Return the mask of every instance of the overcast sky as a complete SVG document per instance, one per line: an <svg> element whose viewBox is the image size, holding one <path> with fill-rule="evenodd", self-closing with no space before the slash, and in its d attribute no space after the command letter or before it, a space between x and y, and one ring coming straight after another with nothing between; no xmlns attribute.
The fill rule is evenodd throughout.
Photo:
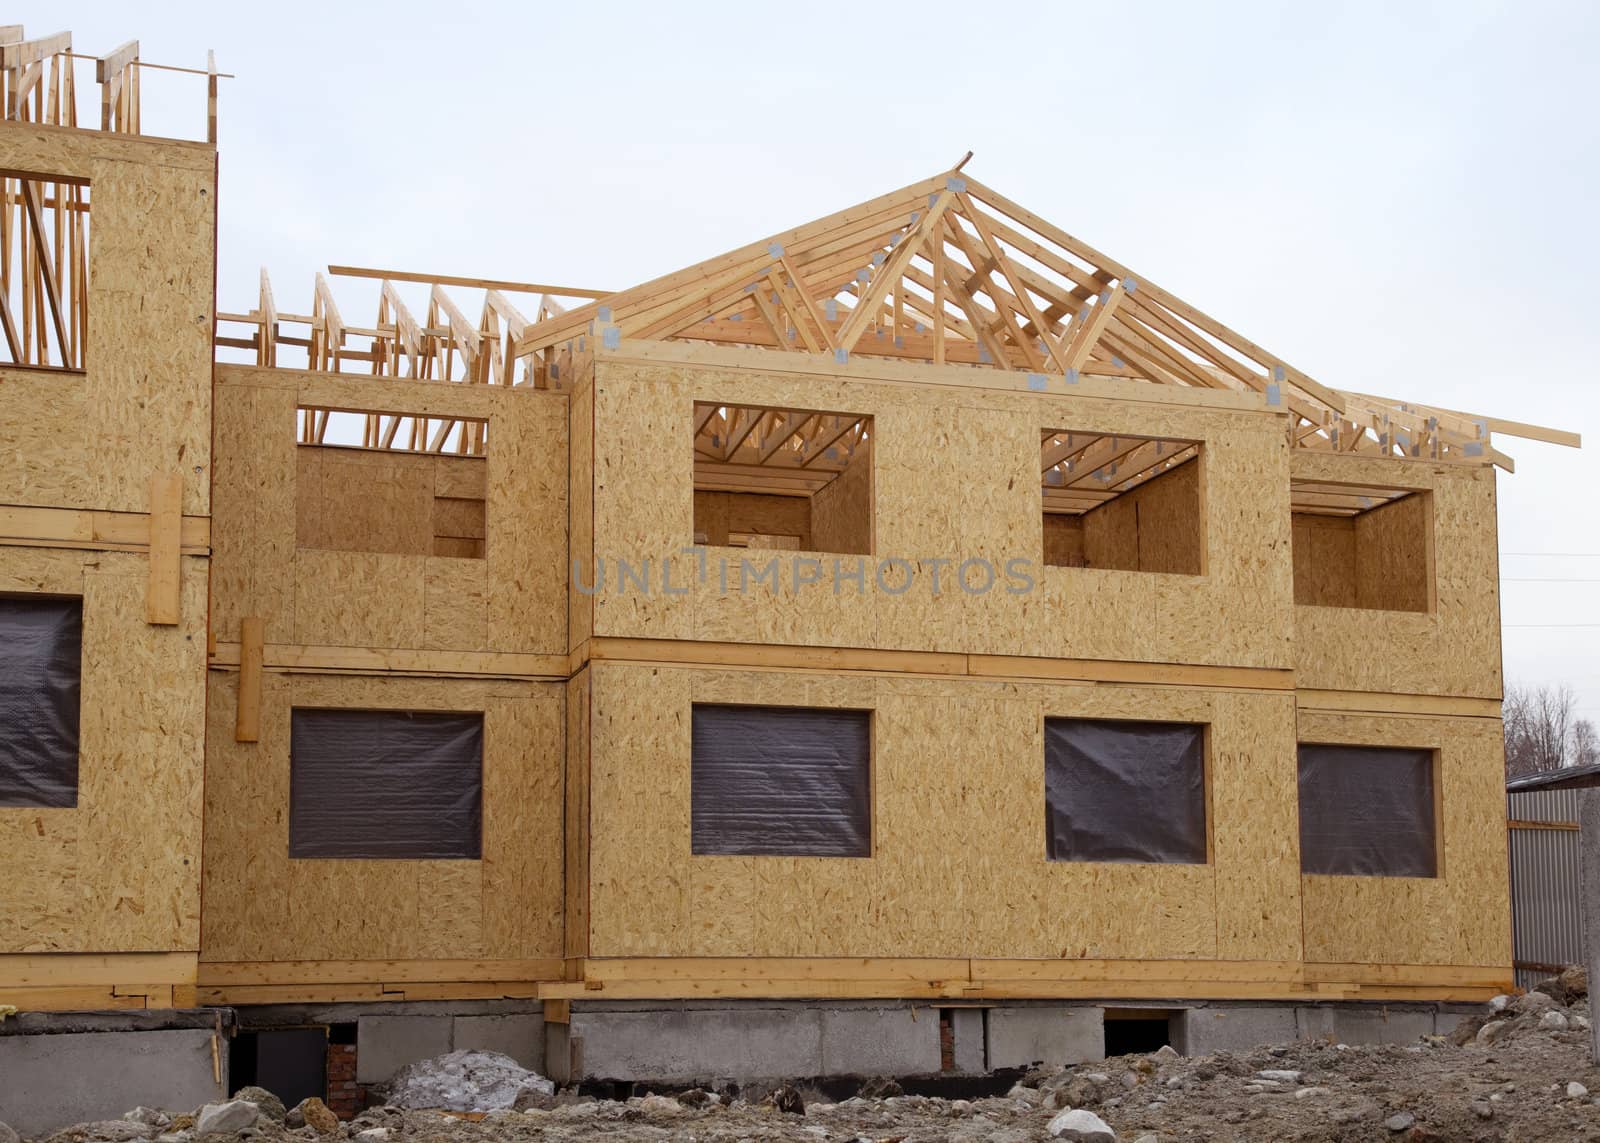
<svg viewBox="0 0 1600 1143"><path fill-rule="evenodd" d="M259 265L270 268L280 308L308 313L313 272L333 262L620 289L946 169L971 148L971 173L1331 385L1577 430L1592 438L1585 452L1497 437L1519 468L1499 481L1506 675L1511 682L1571 681L1586 716L1600 722L1600 521L1596 290L1600 5L1590 3L1286 4L828 4L789 6L672 3L276 4L22 2L11 7L32 35L71 28L77 50L99 54L136 37L148 61L203 66L208 46L225 72L221 112L219 308L250 309ZM204 80L147 73L146 130L203 133Z"/></svg>

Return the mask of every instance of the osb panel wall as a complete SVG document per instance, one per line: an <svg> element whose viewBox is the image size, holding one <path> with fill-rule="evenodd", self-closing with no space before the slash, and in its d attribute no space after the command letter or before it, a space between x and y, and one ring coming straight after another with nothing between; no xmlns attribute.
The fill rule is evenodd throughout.
<svg viewBox="0 0 1600 1143"><path fill-rule="evenodd" d="M1431 505L1435 604L1432 611L1418 612L1299 605L1295 609L1297 683L1299 687L1493 698L1501 695L1497 537L1494 474L1489 468L1298 452L1290 462L1296 480L1370 485L1427 492L1407 512L1425 511Z"/></svg>
<svg viewBox="0 0 1600 1143"><path fill-rule="evenodd" d="M727 546L730 532L797 537L799 548L806 549L812 546L812 507L810 498L776 495L698 490L694 491L694 532L706 535L708 545Z"/></svg>
<svg viewBox="0 0 1600 1143"><path fill-rule="evenodd" d="M1204 528L1201 461L1190 461L1125 493L1082 516L1083 560L1087 567L1196 575L1203 569Z"/></svg>
<svg viewBox="0 0 1600 1143"><path fill-rule="evenodd" d="M873 551L874 538L873 515L873 472L870 446L860 451L840 474L811 496L814 549L824 552L867 554Z"/></svg>
<svg viewBox="0 0 1600 1143"><path fill-rule="evenodd" d="M596 633L607 635L1275 667L1290 666L1291 581L1287 445L1279 416L1260 410L810 377L633 361L620 356L596 361L595 549L608 567L607 589L593 600ZM679 554L692 535L692 472L686 444L681 465L662 461L677 452L637 448L636 441L687 441L695 400L866 413L873 416L874 556L822 560L819 582L796 585L792 558L778 560L779 591L739 579L744 551L711 548L706 578L698 580L697 556ZM1085 431L1201 440L1205 448L1206 576L1043 567L1038 447L1041 428L1064 423ZM673 585L693 585L686 596L615 589L618 558L634 566L671 564ZM997 575L986 594L968 594L954 583L960 563L984 559ZM1010 560L1022 560L1033 589L1012 591L1003 571ZM906 589L901 565L889 567L880 586L875 570L891 556L913 567L916 580ZM983 587L982 565L969 565L969 586ZM724 591L716 564L730 568ZM859 571L866 590L852 586Z"/></svg>
<svg viewBox="0 0 1600 1143"><path fill-rule="evenodd" d="M184 557L180 624L154 627L144 622L148 561L143 554L0 547L0 592L78 596L83 600L78 798L76 808L0 808L0 952L186 951L198 948L206 624L206 561Z"/></svg>
<svg viewBox="0 0 1600 1143"><path fill-rule="evenodd" d="M1356 535L1354 519L1295 512L1292 519L1295 603L1301 605L1350 608L1359 605L1356 575Z"/></svg>
<svg viewBox="0 0 1600 1143"><path fill-rule="evenodd" d="M1420 492L1364 512L1355 518L1356 552L1356 572L1359 606L1400 611L1426 611L1430 608L1431 548L1431 525L1430 496Z"/></svg>
<svg viewBox="0 0 1600 1143"><path fill-rule="evenodd" d="M215 147L7 122L0 126L0 148L9 171L89 179L91 204L87 371L79 374L0 368L0 503L148 512L150 476L156 472L184 473L183 511L194 516L207 514L211 441L210 410L215 240Z"/></svg>
<svg viewBox="0 0 1600 1143"><path fill-rule="evenodd" d="M421 959L514 959L562 955L562 774L565 745L564 684L298 675L269 671L263 677L260 742L236 743L233 731L238 675L213 671L210 680L206 782L206 854L202 959L218 961ZM291 709L295 707L475 711L484 713L483 860L291 860L288 855Z"/></svg>
<svg viewBox="0 0 1600 1143"><path fill-rule="evenodd" d="M1512 963L1505 822L1503 737L1500 720L1479 718L1416 718L1300 712L1299 741L1437 749L1442 815L1436 826L1444 844L1437 878L1400 878L1315 875L1303 877L1306 954L1309 960L1345 963L1380 963L1503 966Z"/></svg>
<svg viewBox="0 0 1600 1143"><path fill-rule="evenodd" d="M481 457L422 455L300 445L296 450L297 547L315 549L476 558L484 558L487 462Z"/></svg>
<svg viewBox="0 0 1600 1143"><path fill-rule="evenodd" d="M569 485L569 524L570 572L574 584L568 595L568 651L576 650L593 633L593 597L584 593L598 583L594 561L594 490L599 471L595 463L594 444L594 391L592 358L580 362L581 371L568 397Z"/></svg>
<svg viewBox="0 0 1600 1143"><path fill-rule="evenodd" d="M566 683L566 773L564 815L565 957L588 956L589 910L589 777L591 750L590 733L590 673L585 667Z"/></svg>
<svg viewBox="0 0 1600 1143"><path fill-rule="evenodd" d="M1061 514L1046 514L1043 518L1044 562L1052 566L1080 568L1086 565L1083 517Z"/></svg>
<svg viewBox="0 0 1600 1143"><path fill-rule="evenodd" d="M1299 959L1300 927L1293 699L1281 694L756 672L591 663L590 862L590 951L593 956L739 956ZM828 706L873 709L873 856L868 859L702 856L690 855L690 711L694 702ZM1052 715L1208 722L1213 861L1207 865L1097 864L1046 861L1043 718Z"/></svg>
<svg viewBox="0 0 1600 1143"><path fill-rule="evenodd" d="M220 639L236 639L241 617L265 617L267 643L565 654L567 610L567 410L564 396L530 390L344 377L219 365L217 399L217 477L213 526L213 616ZM484 559L376 551L318 550L297 542L306 526L298 511L301 471L294 435L294 409L300 404L353 410L450 415L489 420L487 457L484 466L486 536ZM467 495L477 485L436 471L435 487ZM397 534L419 534L424 524L387 514ZM337 521L320 522L322 540Z"/></svg>

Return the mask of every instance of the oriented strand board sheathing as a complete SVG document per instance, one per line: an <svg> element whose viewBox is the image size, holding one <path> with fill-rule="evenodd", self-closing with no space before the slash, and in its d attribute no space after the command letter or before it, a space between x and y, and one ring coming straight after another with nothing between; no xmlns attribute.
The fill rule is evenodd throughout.
<svg viewBox="0 0 1600 1143"><path fill-rule="evenodd" d="M659 667L606 662L591 664L592 705L590 927L593 956L989 957L1298 959L1299 927L1293 702L1290 695L1172 688L1042 684ZM831 706L873 709L873 858L853 860L689 855L689 716L694 702ZM1044 850L1043 718L1052 715L1201 721L1210 724L1213 863L1189 866L1048 862Z"/></svg>
<svg viewBox="0 0 1600 1143"><path fill-rule="evenodd" d="M216 487L214 617L222 630L232 630L245 614L265 617L267 644L337 645L376 648L480 650L566 654L567 514L566 398L560 394L335 376L219 365L217 400L218 473ZM294 438L294 408L320 404L338 408L474 417L489 421L488 458L417 456L298 446ZM461 552L458 542L481 544L482 558L437 554L443 536L445 550Z"/></svg>
<svg viewBox="0 0 1600 1143"><path fill-rule="evenodd" d="M211 428L207 416L211 386L215 228L215 148L209 145L160 142L108 133L67 130L6 122L1 143L8 170L86 178L92 186L87 366L85 375L37 375L18 386L18 371L7 370L0 410L0 485L10 503L139 512L147 510L150 473L185 471L183 513L204 516L208 510Z"/></svg>
<svg viewBox="0 0 1600 1143"><path fill-rule="evenodd" d="M568 649L566 618L568 587L568 465L566 437L568 419L565 395L516 388L500 395L499 416L490 416L486 514L490 651L562 653Z"/></svg>
<svg viewBox="0 0 1600 1143"><path fill-rule="evenodd" d="M566 685L566 775L564 797L564 841L565 957L586 957L589 949L589 850L591 838L589 788L590 754L590 672L584 667Z"/></svg>
<svg viewBox="0 0 1600 1143"><path fill-rule="evenodd" d="M1427 493L1411 495L1362 513L1355 518L1358 596L1360 607L1419 612L1430 610L1431 544L1430 532L1432 513Z"/></svg>
<svg viewBox="0 0 1600 1143"><path fill-rule="evenodd" d="M1351 519L1295 512L1292 517L1295 603L1299 605L1330 607L1356 607L1357 602L1355 522Z"/></svg>
<svg viewBox="0 0 1600 1143"><path fill-rule="evenodd" d="M1044 514L1043 521L1044 549L1043 562L1050 566L1081 568L1085 566L1083 518L1078 515Z"/></svg>
<svg viewBox="0 0 1600 1143"><path fill-rule="evenodd" d="M1437 750L1443 820L1436 822L1443 846L1438 878L1307 876L1303 878L1306 953L1308 960L1379 964L1509 965L1511 960L1508 875L1505 825L1502 727L1496 718L1415 718L1300 712L1297 736L1304 742L1428 748Z"/></svg>
<svg viewBox="0 0 1600 1143"><path fill-rule="evenodd" d="M203 959L226 961L435 959L512 959L562 954L562 773L564 765L564 684L291 675L268 669L264 678L260 743L234 743L231 722L237 674L214 671L210 677L210 752L207 761L207 847ZM485 715L483 859L479 861L290 860L288 854L290 712L294 706L483 711Z"/></svg>
<svg viewBox="0 0 1600 1143"><path fill-rule="evenodd" d="M307 549L421 555L432 554L435 471L438 458L298 445L296 452L297 547Z"/></svg>
<svg viewBox="0 0 1600 1143"><path fill-rule="evenodd" d="M266 643L295 643L295 559L297 547L297 452L294 437L296 393L292 375L241 371L219 364L215 406L217 452L212 525L212 620L217 630L234 631L243 617L258 615L265 620Z"/></svg>
<svg viewBox="0 0 1600 1143"><path fill-rule="evenodd" d="M84 600L78 801L73 809L0 808L0 951L174 951L198 947L205 628L205 560L182 557L182 609L176 626L153 626L145 623L146 557L141 554L2 547L0 551L0 592L78 595Z"/></svg>
<svg viewBox="0 0 1600 1143"><path fill-rule="evenodd" d="M589 593L597 583L594 559L594 491L595 477L593 423L595 404L592 366L591 362L586 374L579 379L568 398L569 482L569 553L568 650L574 650L589 638L593 631L593 597Z"/></svg>
<svg viewBox="0 0 1600 1143"><path fill-rule="evenodd" d="M1494 474L1489 468L1428 464L1378 458L1296 452L1291 469L1296 480L1425 491L1408 512L1432 503L1435 607L1430 613L1335 607L1295 606L1296 683L1303 688L1495 698L1501 695L1498 563Z"/></svg>
<svg viewBox="0 0 1600 1143"><path fill-rule="evenodd" d="M707 543L713 546L727 546L730 532L795 537L799 549L813 549L812 507L808 498L776 495L732 493L696 490L694 494L694 532L707 536Z"/></svg>
<svg viewBox="0 0 1600 1143"><path fill-rule="evenodd" d="M596 549L608 569L606 590L594 600L598 635L1049 656L1283 668L1291 665L1292 580L1289 560L1288 449L1280 416L1275 413L1064 395L986 391L639 361L622 352L596 361ZM679 554L693 536L692 410L696 401L856 412L873 416L874 559L867 561L864 593L853 586L848 563L837 583L827 560L820 582L795 584L793 557L779 560L780 588L723 589L716 565L728 560L734 579L744 552L711 549L706 581L698 581L695 557ZM1199 440L1203 450L1205 576L1044 566L1038 441L1041 429L1063 424L1088 431ZM662 562L671 564L674 585L693 584L688 596L618 589L615 572L619 558L636 570L648 563L659 588ZM986 593L962 591L953 580L963 560L985 560L997 578ZM888 557L909 562L916 580L902 593L892 565L881 588L875 570ZM1033 586L1005 577L1005 565L1019 559ZM639 439L664 442L660 450L637 449ZM981 587L982 572L972 567L968 586Z"/></svg>
<svg viewBox="0 0 1600 1143"><path fill-rule="evenodd" d="M811 496L812 548L822 552L867 554L873 550L873 476L871 451L869 446L858 454L840 474Z"/></svg>

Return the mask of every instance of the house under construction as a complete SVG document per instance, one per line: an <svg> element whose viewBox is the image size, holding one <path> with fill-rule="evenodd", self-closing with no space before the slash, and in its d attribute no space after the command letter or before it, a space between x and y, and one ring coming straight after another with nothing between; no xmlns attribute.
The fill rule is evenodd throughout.
<svg viewBox="0 0 1600 1143"><path fill-rule="evenodd" d="M1576 445L1574 434L1356 392L1316 379L957 167L633 288L605 290L334 266L308 283L216 282L217 71L198 68L194 142L141 134L137 43L98 58L0 27L5 112L0 137L0 999L0 1075L0 1120L70 1118L46 1081L66 1051L120 1053L110 1111L162 1097L190 1105L252 1080L345 1108L402 1062L461 1047L496 1047L562 1081L708 1082L782 1076L977 1074L1164 1043L1192 1052L1303 1035L1411 1039L1510 985L1495 488L1506 435Z"/></svg>

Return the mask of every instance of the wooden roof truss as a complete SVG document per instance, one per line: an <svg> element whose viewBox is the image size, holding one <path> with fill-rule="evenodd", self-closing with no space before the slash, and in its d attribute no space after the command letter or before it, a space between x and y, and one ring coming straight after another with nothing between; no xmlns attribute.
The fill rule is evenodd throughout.
<svg viewBox="0 0 1600 1143"><path fill-rule="evenodd" d="M860 414L696 403L693 421L693 448L697 489L803 495L817 491L852 463L869 453L873 418Z"/></svg>
<svg viewBox="0 0 1600 1143"><path fill-rule="evenodd" d="M217 346L250 352L257 366L293 366L328 372L353 372L403 379L561 388L571 376L570 353L550 354L548 360L518 364L514 351L515 341L537 321L555 319L573 300L604 296L600 292L499 280L444 277L331 265L329 276L378 280L376 317L371 325L359 326L346 323L327 276L316 274L308 314L279 311L267 270L261 269L256 306L247 312L218 312ZM401 283L426 285L425 304L414 310L402 296ZM482 293L480 306L463 305L451 290L463 287ZM476 307L477 321L466 316Z"/></svg>
<svg viewBox="0 0 1600 1143"><path fill-rule="evenodd" d="M1576 435L1331 388L1095 249L961 172L959 168L728 254L532 323L515 342L515 354L536 363L554 360L598 324L615 326L622 338L757 347L847 361L856 356L966 365L1074 380L1087 376L1253 393L1289 411L1293 446L1326 451L1513 466L1490 440L1493 431L1576 445Z"/></svg>

